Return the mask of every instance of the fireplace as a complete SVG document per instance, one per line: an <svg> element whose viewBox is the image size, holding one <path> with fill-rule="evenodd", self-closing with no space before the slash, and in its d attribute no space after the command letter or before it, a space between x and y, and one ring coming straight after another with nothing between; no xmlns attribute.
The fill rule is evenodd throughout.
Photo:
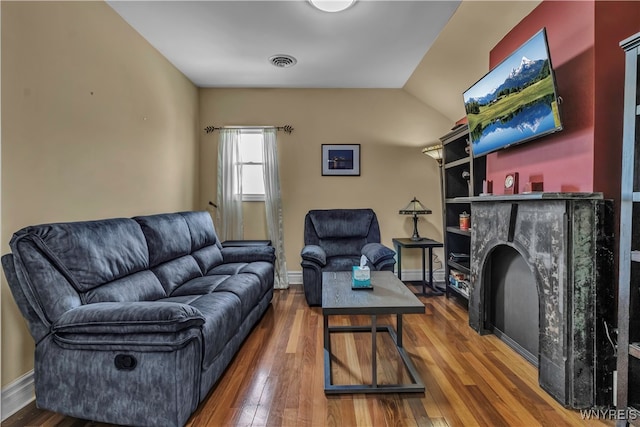
<svg viewBox="0 0 640 427"><path fill-rule="evenodd" d="M601 193L537 193L528 195L471 197L471 285L469 303L469 325L481 334L495 333L538 367L539 385L562 404L575 409L608 406L612 404L614 353L609 334L614 316L613 237L613 215L611 202L602 199Z"/></svg>

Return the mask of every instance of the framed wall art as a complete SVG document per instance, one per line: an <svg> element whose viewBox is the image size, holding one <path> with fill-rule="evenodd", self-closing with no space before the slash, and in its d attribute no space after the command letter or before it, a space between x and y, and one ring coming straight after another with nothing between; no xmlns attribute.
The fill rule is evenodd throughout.
<svg viewBox="0 0 640 427"><path fill-rule="evenodd" d="M360 176L360 144L322 144L322 176Z"/></svg>

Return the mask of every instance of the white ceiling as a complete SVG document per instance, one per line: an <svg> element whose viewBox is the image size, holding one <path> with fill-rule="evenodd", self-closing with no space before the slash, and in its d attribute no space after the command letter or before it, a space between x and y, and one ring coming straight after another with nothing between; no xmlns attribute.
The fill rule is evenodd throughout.
<svg viewBox="0 0 640 427"><path fill-rule="evenodd" d="M431 1L361 0L344 12L329 13L316 10L307 0L267 1L108 1L109 5L198 87L383 88L402 88L459 5L460 0ZM278 68L268 63L268 58L278 54L286 54L297 58L297 64L289 68Z"/></svg>
<svg viewBox="0 0 640 427"><path fill-rule="evenodd" d="M443 120L453 123L464 116L462 93L489 70L489 52L512 28L540 4L541 0L361 0L344 12L328 13L316 10L305 0L238 0L232 1L210 0L107 0L108 4L198 87L287 88L401 88L432 108ZM293 55L299 63L290 68L276 68L267 61L270 56L281 54ZM443 130L435 129L434 139Z"/></svg>

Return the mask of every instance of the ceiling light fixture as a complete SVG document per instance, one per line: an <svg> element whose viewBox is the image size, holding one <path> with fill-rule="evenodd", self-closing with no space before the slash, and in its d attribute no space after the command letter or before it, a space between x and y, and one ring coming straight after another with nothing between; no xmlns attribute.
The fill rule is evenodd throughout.
<svg viewBox="0 0 640 427"><path fill-rule="evenodd" d="M354 4L357 0L309 0L309 3L319 10L326 12L338 12L346 10Z"/></svg>

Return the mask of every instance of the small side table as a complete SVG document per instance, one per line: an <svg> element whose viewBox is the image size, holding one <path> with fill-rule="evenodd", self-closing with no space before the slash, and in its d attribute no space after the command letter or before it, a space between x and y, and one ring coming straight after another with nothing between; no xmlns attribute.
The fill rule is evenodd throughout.
<svg viewBox="0 0 640 427"><path fill-rule="evenodd" d="M402 280L402 269L401 265L402 255L402 248L418 248L422 249L422 293L416 294L422 296L437 296L445 294L436 288L433 282L433 248L444 247L443 243L427 238L423 238L418 241L411 240L410 238L393 238L392 241L397 252L398 270L398 279ZM427 283L426 280L425 249L428 249L429 263L429 280L428 285L431 290L428 294L426 290Z"/></svg>

